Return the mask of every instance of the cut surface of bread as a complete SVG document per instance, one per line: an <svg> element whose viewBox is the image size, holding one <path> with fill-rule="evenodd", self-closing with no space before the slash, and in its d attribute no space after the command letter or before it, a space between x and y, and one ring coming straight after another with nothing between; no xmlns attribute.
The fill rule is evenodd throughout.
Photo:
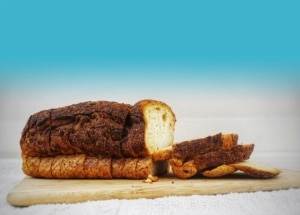
<svg viewBox="0 0 300 215"><path fill-rule="evenodd" d="M130 117L132 124L127 130L129 134L121 141L122 152L125 157L135 157L148 156L154 153L162 150L173 145L174 137L174 132L176 119L174 114L169 106L163 102L151 100L143 100L136 103L132 108L130 112Z"/></svg>
<svg viewBox="0 0 300 215"><path fill-rule="evenodd" d="M173 113L168 106L161 103L155 102L148 102L144 107L143 111L146 124L145 133L145 141L150 152L150 154L159 150L172 146L174 138L175 117Z"/></svg>

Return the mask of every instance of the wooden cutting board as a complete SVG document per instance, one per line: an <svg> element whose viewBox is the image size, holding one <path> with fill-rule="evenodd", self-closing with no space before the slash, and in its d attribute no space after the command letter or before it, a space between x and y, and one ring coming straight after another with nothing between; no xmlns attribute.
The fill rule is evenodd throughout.
<svg viewBox="0 0 300 215"><path fill-rule="evenodd" d="M7 199L10 204L14 206L27 206L37 204L60 203L71 203L82 202L92 200L122 199L153 198L168 196L206 195L215 194L222 194L236 192L247 192L275 190L293 188L300 188L300 171L286 170L282 170L281 174L274 178L268 179L257 179L246 176L244 174L236 173L226 177L214 179L210 179L199 176L185 180L176 178L171 174L161 176L158 182L151 183L143 183L143 180L121 180L117 179L109 180L86 180L78 179L74 180L38 179L26 177L8 194Z"/></svg>

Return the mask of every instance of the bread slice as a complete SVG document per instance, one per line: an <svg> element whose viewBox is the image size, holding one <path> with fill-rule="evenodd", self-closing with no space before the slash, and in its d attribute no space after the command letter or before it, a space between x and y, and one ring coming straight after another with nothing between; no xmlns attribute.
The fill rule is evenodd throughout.
<svg viewBox="0 0 300 215"><path fill-rule="evenodd" d="M220 133L202 138L201 138L188 141L184 141L173 145L172 159L173 158L181 159L183 161L192 159L196 156L203 154L205 154L209 152L224 149L229 149L234 146L237 145L238 139L238 135L236 134L224 134Z"/></svg>
<svg viewBox="0 0 300 215"><path fill-rule="evenodd" d="M228 165L238 170L242 171L246 174L252 177L261 178L271 178L276 176L280 174L281 172L279 169L268 166L268 165L257 163L246 161L248 162L241 162Z"/></svg>
<svg viewBox="0 0 300 215"><path fill-rule="evenodd" d="M215 167L215 168L202 171L201 174L206 177L213 178L220 177L231 174L239 170L252 177L259 178L271 178L277 176L281 172L279 169L268 166L264 164L257 163L246 161L242 162L234 163L232 164L222 165Z"/></svg>
<svg viewBox="0 0 300 215"><path fill-rule="evenodd" d="M215 167L224 164L229 164L243 161L249 159L251 154L252 154L254 148L254 144L240 144L242 145L238 145L234 146L230 149L223 150L223 149L218 150L209 152L202 155L198 155L194 157L194 161L196 166L199 172L200 171L209 168Z"/></svg>
<svg viewBox="0 0 300 215"><path fill-rule="evenodd" d="M23 130L20 142L22 153L31 157L45 157L61 155L65 155L84 154L92 156L133 157L143 157L151 155L153 153L172 146L174 137L175 116L170 107L166 104L162 102L153 100L142 100L133 105L107 101L85 102L63 107L41 111L30 116Z"/></svg>
<svg viewBox="0 0 300 215"><path fill-rule="evenodd" d="M154 175L159 176L167 172L169 168L169 164L167 160L163 161L153 161L151 156L140 158L115 158L99 156L97 157L88 156L84 154L80 154L78 155L61 155L49 157L37 157L23 156L23 160L22 169L25 174L32 177L43 178L70 179L79 178L92 179L96 178L101 179L110 179L114 178L127 179L146 179L150 175Z"/></svg>
<svg viewBox="0 0 300 215"><path fill-rule="evenodd" d="M182 142L174 145L172 155L170 159L170 164L172 168L173 173L178 177L183 178L189 178L193 176L199 172L209 168L217 167L223 164L227 164L239 162L249 159L249 158L252 153L254 148L254 144L247 144L239 145L237 144L238 136L237 134L224 134L220 133L215 135L209 136L195 140Z"/></svg>

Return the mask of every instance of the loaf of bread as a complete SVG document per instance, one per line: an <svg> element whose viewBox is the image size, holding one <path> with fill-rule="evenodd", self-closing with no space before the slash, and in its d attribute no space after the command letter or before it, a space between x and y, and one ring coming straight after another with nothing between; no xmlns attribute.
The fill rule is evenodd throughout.
<svg viewBox="0 0 300 215"><path fill-rule="evenodd" d="M162 158L164 149L172 147L174 136L174 130L176 119L174 114L169 106L163 102L152 100L142 100L133 105L107 101L86 102L58 108L41 111L30 116L23 130L20 143L23 161L23 169L24 173L32 177L55 178L126 178L133 179L146 178L150 174L154 174L159 175L165 173L168 169L168 161ZM158 155L157 159L152 159L152 154Z"/></svg>
<svg viewBox="0 0 300 215"><path fill-rule="evenodd" d="M199 172L208 168L216 167L225 164L230 164L243 161L248 159L252 153L254 148L254 144L237 144L238 138L238 134L224 134L220 133L215 135L204 137L206 138L201 138L190 141L185 141L180 143L174 144L173 149L172 155L170 159L170 163L172 168L173 173L178 177L183 178L189 178L195 175Z"/></svg>
<svg viewBox="0 0 300 215"><path fill-rule="evenodd" d="M174 136L175 116L170 107L166 104L162 102L151 100L141 100L131 107L131 105L105 101L80 103L60 108L41 111L33 115L29 118L23 131L20 142L22 153L27 156L36 157L63 155L84 154L93 156L104 155L116 157L144 157L165 148L170 147L173 143Z"/></svg>
<svg viewBox="0 0 300 215"><path fill-rule="evenodd" d="M69 179L73 178L102 179L122 178L131 179L144 179L148 177L148 175L160 175L165 173L168 171L169 165L168 161L153 161L151 156L140 158L114 158L106 156L88 156L84 154L79 154L77 155L61 155L49 157L35 157L23 156L23 160L22 169L25 174L33 177L42 178L46 178Z"/></svg>

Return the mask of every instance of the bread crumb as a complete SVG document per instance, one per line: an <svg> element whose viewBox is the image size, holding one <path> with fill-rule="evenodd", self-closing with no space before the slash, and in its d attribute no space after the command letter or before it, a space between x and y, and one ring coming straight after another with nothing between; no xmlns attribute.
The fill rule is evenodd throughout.
<svg viewBox="0 0 300 215"><path fill-rule="evenodd" d="M148 175L148 177L144 180L142 181L145 183L149 183L156 182L160 179L156 176Z"/></svg>

